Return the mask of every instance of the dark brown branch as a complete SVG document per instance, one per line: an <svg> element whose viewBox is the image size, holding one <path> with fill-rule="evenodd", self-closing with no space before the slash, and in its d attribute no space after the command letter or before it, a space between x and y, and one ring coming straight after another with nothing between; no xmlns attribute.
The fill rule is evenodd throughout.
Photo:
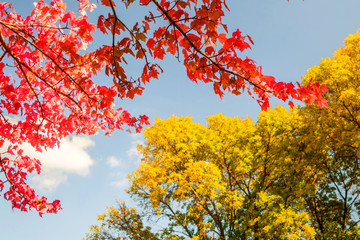
<svg viewBox="0 0 360 240"><path fill-rule="evenodd" d="M151 0L160 10L166 17L170 23L176 27L180 32L183 36L195 50L197 52L203 56L221 71L224 72L234 75L244 80L254 87L259 89L265 92L269 92L269 91L256 84L252 82L247 78L241 75L240 74L224 68L221 66L209 56L199 49L189 38L182 28L178 25L176 21L172 19L168 13L160 4L157 0Z"/></svg>
<svg viewBox="0 0 360 240"><path fill-rule="evenodd" d="M15 185L8 175L5 169L5 167L3 163L3 161L0 155L0 165L3 172L7 180L11 186L12 190L17 194L27 201L28 202L30 206L35 207L31 201L21 193L20 193Z"/></svg>
<svg viewBox="0 0 360 240"><path fill-rule="evenodd" d="M57 90L50 84L48 82L35 72L26 64L16 57L9 47L8 47L2 34L0 32L0 41L3 46L11 56L17 63L20 67L20 65L23 66L29 71L36 77L40 79L42 81L55 92L69 99L73 102L74 102L76 106L81 109L81 106L72 98L66 94L62 92ZM26 77L26 74L24 74L24 77Z"/></svg>
<svg viewBox="0 0 360 240"><path fill-rule="evenodd" d="M133 39L135 39L136 43L139 44L140 47L142 52L143 52L145 58L146 64L149 64L148 58L147 57L146 52L139 40L136 37L132 30L129 29L124 22L121 21L118 17L116 13L116 11L112 2L113 1L109 1L115 19L113 29L113 49L113 57L115 62L114 50L115 40L115 33L116 25L117 21L127 30ZM116 68L116 63L115 66Z"/></svg>
<svg viewBox="0 0 360 240"><path fill-rule="evenodd" d="M53 63L54 63L56 67L68 77L81 91L82 92L90 99L93 100L90 96L75 80L70 74L65 71L63 67L58 64L54 59L42 50L42 49L22 35L16 30L12 27L6 23L2 21L0 21L0 24L8 28L13 31L13 32L40 52ZM34 71L28 66L27 65L23 63L24 66L35 75ZM45 83L55 91L49 83L45 80L39 77L39 79L40 79L45 82ZM69 98L74 102L75 102L78 107L81 108L77 103L77 102L65 94L61 93L63 95L64 95Z"/></svg>

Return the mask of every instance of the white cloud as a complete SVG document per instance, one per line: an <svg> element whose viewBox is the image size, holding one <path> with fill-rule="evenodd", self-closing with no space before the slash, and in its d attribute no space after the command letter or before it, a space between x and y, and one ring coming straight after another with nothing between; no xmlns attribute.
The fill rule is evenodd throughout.
<svg viewBox="0 0 360 240"><path fill-rule="evenodd" d="M29 144L25 144L21 147L26 155L39 159L42 164L42 169L41 174L34 177L32 179L37 185L39 189L47 191L53 190L61 183L66 182L68 175L73 174L84 176L88 174L92 165L93 165L94 161L86 150L89 146L93 146L96 144L88 137L84 137L75 136L71 137L68 137L61 140L60 148L49 149L41 153L36 151Z"/></svg>
<svg viewBox="0 0 360 240"><path fill-rule="evenodd" d="M131 159L135 158L137 163L139 163L142 157L140 153L138 152L137 147L138 144L142 144L144 143L144 139L142 134L133 134L132 137L133 141L132 139L131 145L132 145L127 151L127 156Z"/></svg>
<svg viewBox="0 0 360 240"><path fill-rule="evenodd" d="M131 148L127 150L127 154L129 158L135 157L139 157L139 154L137 150L137 142L135 142Z"/></svg>
<svg viewBox="0 0 360 240"><path fill-rule="evenodd" d="M32 158L37 158L41 163L41 174L34 176L31 180L36 184L38 189L45 191L52 191L60 184L66 182L69 174L76 174L82 176L89 174L90 168L94 163L94 161L88 153L87 148L96 145L89 137L73 136L71 137L67 137L61 140L60 144L60 148L55 147L42 152L37 152L31 145L26 143L21 145L20 147L24 152L24 154ZM21 119L17 117L6 117L10 123L16 123ZM6 141L4 145L0 149L0 151L6 151L9 142Z"/></svg>
<svg viewBox="0 0 360 240"><path fill-rule="evenodd" d="M129 180L127 178L123 178L123 179L116 181L114 181L110 184L114 185L119 188L127 188L129 185Z"/></svg>
<svg viewBox="0 0 360 240"><path fill-rule="evenodd" d="M37 185L40 190L45 191L51 191L55 189L59 184L64 183L67 181L68 176L64 173L60 171L57 171L44 169L41 173L41 175L37 175L32 178L32 181Z"/></svg>
<svg viewBox="0 0 360 240"><path fill-rule="evenodd" d="M139 163L142 156L138 153L137 148L137 144L141 144L145 141L142 134L132 134L129 148L126 151L122 158L118 158L113 156L111 156L107 159L107 163L110 167L114 167L121 166L118 170L114 172L113 176L114 176L115 180L111 182L111 185L115 186L119 188L125 188L129 187L129 181L126 176L130 172L135 171Z"/></svg>
<svg viewBox="0 0 360 240"><path fill-rule="evenodd" d="M107 162L108 165L110 165L110 167L118 167L123 165L123 164L122 160L117 158L113 156L109 156L111 157L108 157Z"/></svg>

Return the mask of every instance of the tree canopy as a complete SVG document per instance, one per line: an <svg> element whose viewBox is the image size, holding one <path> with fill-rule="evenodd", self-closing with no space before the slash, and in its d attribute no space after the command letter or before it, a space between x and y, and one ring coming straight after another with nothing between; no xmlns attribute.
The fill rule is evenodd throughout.
<svg viewBox="0 0 360 240"><path fill-rule="evenodd" d="M336 51L333 58L324 59L320 64L310 69L303 79L304 86L311 81L325 84L329 90L325 96L329 103L329 109L308 105L287 110L281 106L261 112L256 123L249 118L227 117L221 114L208 117L205 126L192 121L192 117L178 117L174 116L164 120L157 118L153 126L144 130L145 142L137 148L143 157L138 170L129 175L130 185L128 192L138 205L130 208L123 203L107 209L104 215L97 217L101 224L93 226L86 239L249 239L358 239L360 235L359 221L360 189L360 153L359 148L360 138L360 103L358 94L360 83L359 79L360 61L360 32L348 37L345 41L345 47Z"/></svg>
<svg viewBox="0 0 360 240"><path fill-rule="evenodd" d="M238 31L228 34L227 25L221 21L225 13L229 9L224 0L178 0L174 1L164 0L124 0L120 1L102 0L98 3L107 9L107 13L90 18L91 12L96 8L96 4L87 0L79 0L78 12L66 9L70 1L56 0L36 2L29 16L22 16L7 2L0 3L0 134L0 147L4 149L0 157L0 171L2 175L0 182L0 191L6 192L2 195L12 203L12 207L27 211L33 208L41 214L48 212L57 212L60 207L59 200L49 203L45 197L37 196L26 180L29 173L40 173L40 162L23 153L21 145L27 142L39 152L59 145L61 139L72 134L87 134L92 135L103 129L109 136L115 129L128 128L139 132L143 125L149 124L147 115L135 117L114 103L116 97L133 99L135 95L142 94L145 84L151 80L156 79L163 70L160 64L165 55L173 55L184 63L189 80L196 82L212 83L214 90L221 98L226 91L238 95L245 91L254 96L264 110L268 107L271 95L283 100L297 99L309 103L317 102L322 106L326 106L326 101L320 96L327 88L316 83L296 87L291 83L276 82L274 78L263 74L260 66L243 54L253 43L251 37ZM138 4L150 11L143 16L139 16L139 20L133 25L129 25L118 13L119 9L126 9L132 4ZM126 64L136 64L142 67L138 77L126 71ZM96 31L103 36L102 43L97 42L94 48L88 48ZM98 81L95 76L100 73L105 73L109 78L103 81Z"/></svg>
<svg viewBox="0 0 360 240"><path fill-rule="evenodd" d="M334 54L334 58L326 58L318 65L310 69L303 80L304 84L311 80L326 84L329 90L326 96L329 103L329 109L325 110L307 106L300 111L306 117L304 124L307 130L303 136L307 146L304 150L310 158L314 158L314 162L322 175L322 180L319 184L316 192L306 198L309 213L313 216L313 224L317 226L319 234L319 239L357 239L359 232L359 212L360 170L359 166L360 162L360 106L359 97L356 93L360 88L360 33L348 35L345 41L345 47L337 50Z"/></svg>
<svg viewBox="0 0 360 240"><path fill-rule="evenodd" d="M143 132L147 142L138 148L143 156L139 169L129 176L131 185L128 191L130 195L141 203L140 207L144 211L143 220L150 215L153 221L160 217L166 224L159 234L154 234L155 239L268 239L273 237L277 239L294 236L310 238L314 231L308 223L310 216L305 212L300 212L304 203L299 197L302 192L311 189L311 184L306 181L299 181L305 172L305 164L295 156L289 156L285 153L291 151L284 145L290 141L299 121L291 121L297 114L295 109L289 114L284 107L261 114L256 126L251 119L228 118L221 114L209 117L206 126L192 122L191 117L172 117L166 120L157 119L154 125ZM129 228L124 216L124 211L134 211L121 204L119 209L110 208L105 215L99 217L104 223L126 239L138 239L133 237L145 233ZM105 230L92 228L96 229L89 239L100 239ZM294 160L304 165L304 168L294 164ZM109 239L117 239L115 235Z"/></svg>

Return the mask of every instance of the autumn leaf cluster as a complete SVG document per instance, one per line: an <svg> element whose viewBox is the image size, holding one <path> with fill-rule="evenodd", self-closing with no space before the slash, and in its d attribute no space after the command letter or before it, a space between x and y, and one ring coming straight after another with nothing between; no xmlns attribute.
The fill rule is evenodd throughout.
<svg viewBox="0 0 360 240"><path fill-rule="evenodd" d="M246 57L244 53L253 43L252 39L238 30L229 34L226 25L221 19L229 9L224 0L178 0L174 1L164 0L126 0L118 1L104 0L96 2L106 9L107 13L95 16L96 22L92 23L89 17L97 6L89 0L78 0L79 7L77 11L67 8L67 1L59 0L37 1L29 16L23 16L17 13L10 3L0 3L0 147L4 149L0 157L0 190L4 192L3 197L11 202L13 208L17 208L23 211L34 209L41 215L47 212L56 212L61 208L58 200L51 203L44 197L36 195L34 189L27 184L28 173L40 174L41 165L38 160L26 155L22 149L22 144L27 143L40 152L49 148L58 147L62 139L72 134L85 134L92 135L102 130L109 136L114 130L121 129L140 131L143 126L149 124L147 116L143 115L136 117L115 104L115 98L132 99L137 95L141 95L147 82L158 77L164 71L160 64L165 55L173 55L183 62L189 79L195 82L212 83L215 93L222 97L225 91L237 95L246 91L257 100L264 110L269 106L269 97L272 95L285 101L295 99L323 106L327 104L321 95L327 89L317 83L310 83L305 87L295 88L292 83L276 82L273 77L265 76L253 60ZM139 21L130 27L119 15L119 9L125 9L136 3L149 10L148 14L139 17ZM127 63L140 62L140 74L136 77L125 70ZM95 30L104 38L91 51L88 47L94 40ZM109 77L101 82L96 77L99 73L104 73Z"/></svg>

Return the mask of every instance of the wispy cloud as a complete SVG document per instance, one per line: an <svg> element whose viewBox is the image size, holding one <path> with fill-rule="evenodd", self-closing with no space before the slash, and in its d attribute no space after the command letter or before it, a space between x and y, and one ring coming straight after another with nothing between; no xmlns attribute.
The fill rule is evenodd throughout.
<svg viewBox="0 0 360 240"><path fill-rule="evenodd" d="M115 172L113 172L113 176L116 176L114 181L111 182L111 185L113 185L119 188L126 188L129 186L129 182L127 178L127 176L130 172L135 171L139 163L142 156L138 153L137 149L137 145L143 143L144 139L142 134L134 134L132 135L131 136L131 140L129 148L124 152L126 153L122 155L121 158L113 156L110 156L107 160L107 164L111 167L115 167L122 166Z"/></svg>
<svg viewBox="0 0 360 240"><path fill-rule="evenodd" d="M107 163L110 167L118 167L123 165L123 163L122 159L116 158L118 157L110 156L109 158L108 156Z"/></svg>
<svg viewBox="0 0 360 240"><path fill-rule="evenodd" d="M128 179L124 177L125 178L119 179L121 180L111 182L111 184L119 188L127 188L129 185L129 181Z"/></svg>
<svg viewBox="0 0 360 240"><path fill-rule="evenodd" d="M131 147L128 149L126 153L130 160L137 160L134 162L139 163L141 159L142 155L138 152L137 147L138 144L142 144L144 143L144 139L142 134L133 134L132 137Z"/></svg>

